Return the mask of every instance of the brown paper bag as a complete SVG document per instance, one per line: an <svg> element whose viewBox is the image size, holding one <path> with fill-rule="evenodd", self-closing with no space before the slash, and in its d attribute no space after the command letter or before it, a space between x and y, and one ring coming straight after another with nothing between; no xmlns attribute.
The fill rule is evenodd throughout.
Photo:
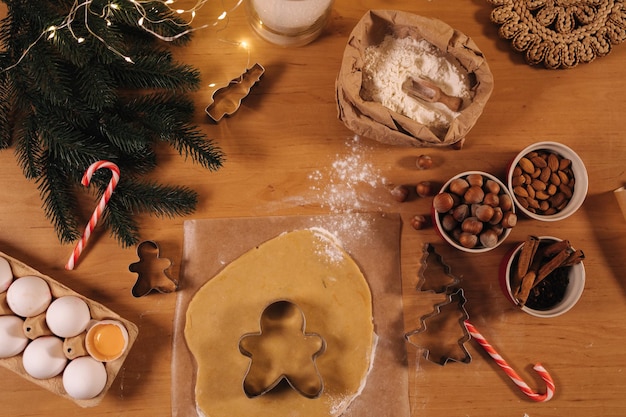
<svg viewBox="0 0 626 417"><path fill-rule="evenodd" d="M493 90L493 77L485 58L477 46L470 38L441 21L399 11L389 10L375 10L367 12L354 28L347 42L340 71L336 83L336 97L338 105L338 116L347 127L359 135L392 145L405 145L419 147L454 146L460 148L466 135L476 122ZM467 71L472 82L471 89L472 100L470 105L460 111L460 115L454 119L445 135L438 135L427 126L389 109L379 103L362 100L360 93L362 86L363 51L369 46L379 44L388 33L400 38L410 36L416 39L424 39L443 51L453 55Z"/></svg>

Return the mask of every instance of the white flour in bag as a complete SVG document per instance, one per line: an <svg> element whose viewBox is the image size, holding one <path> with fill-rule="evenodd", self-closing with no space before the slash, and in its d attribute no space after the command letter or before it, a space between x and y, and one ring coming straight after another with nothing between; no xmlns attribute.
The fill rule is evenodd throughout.
<svg viewBox="0 0 626 417"><path fill-rule="evenodd" d="M380 44L367 47L364 52L363 78L361 92L361 97L365 100L378 102L392 111L402 114L430 128L436 132L445 134L451 122L458 114L440 103L429 103L409 97L402 89L402 85L408 77L424 77L437 85L446 94L462 98L464 102L470 99L470 88L468 74L458 61L452 56L442 51L424 39L417 40L409 37L399 39L388 34Z"/></svg>

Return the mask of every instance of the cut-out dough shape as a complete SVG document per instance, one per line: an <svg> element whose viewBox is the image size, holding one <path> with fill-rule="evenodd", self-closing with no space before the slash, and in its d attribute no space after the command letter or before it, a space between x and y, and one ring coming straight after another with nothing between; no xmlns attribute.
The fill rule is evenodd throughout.
<svg viewBox="0 0 626 417"><path fill-rule="evenodd" d="M148 294L153 290L163 293L168 293L176 291L178 287L177 282L171 278L167 271L171 267L172 263L169 259L160 257L160 249L156 242L152 241L144 241L138 245L137 252L139 261L129 265L129 271L137 273L138 277L136 282L131 291L134 297L140 297Z"/></svg>
<svg viewBox="0 0 626 417"><path fill-rule="evenodd" d="M260 321L260 333L242 335L239 345L241 353L250 358L251 362L245 377L243 387L247 396L251 398L267 393L276 387L284 379L291 387L304 396L310 398L316 398L323 392L323 381L316 367L315 360L325 350L325 341L320 335L313 333L305 333L306 326L304 314L300 308L293 303L283 300L271 304L263 311Z"/></svg>

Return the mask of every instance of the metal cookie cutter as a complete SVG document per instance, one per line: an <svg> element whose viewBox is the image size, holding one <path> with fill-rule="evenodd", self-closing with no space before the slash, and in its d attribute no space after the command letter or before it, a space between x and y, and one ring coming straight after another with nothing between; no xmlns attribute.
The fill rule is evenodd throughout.
<svg viewBox="0 0 626 417"><path fill-rule="evenodd" d="M250 363L245 375L243 383L243 389L247 397L252 398L266 394L278 386L281 382L286 381L295 391L308 398L317 398L322 394L324 386L323 381L315 362L316 358L325 351L326 342L318 333L305 333L305 319L303 311L295 304L286 300L279 300L268 305L264 310L260 319L260 332L244 334L239 340L239 349L242 354L250 358Z"/></svg>
<svg viewBox="0 0 626 417"><path fill-rule="evenodd" d="M218 122L225 116L229 116L235 113L239 108L243 99L248 95L252 87L259 81L265 70L260 64L256 63L252 67L248 69L240 76L233 80L226 86L216 90L212 96L212 103L207 106L205 111L211 118L214 122Z"/></svg>
<svg viewBox="0 0 626 417"><path fill-rule="evenodd" d="M471 337L464 323L470 318L465 307L466 300L462 288L454 289L460 280L452 274L450 268L437 253L430 243L424 245L422 261L422 266L419 271L418 290L437 294L446 293L446 299L442 302L434 305L434 310L420 318L420 327L410 332L405 334L405 339L415 346L424 350L424 357L432 362L443 365L450 361L465 363L471 363L471 356L465 346Z"/></svg>
<svg viewBox="0 0 626 417"><path fill-rule="evenodd" d="M448 289L459 284L461 280L453 275L449 266L443 262L443 258L436 252L433 245L428 243L424 245L421 267L418 273L418 280L417 289L423 291L432 291L436 293L443 293L448 291Z"/></svg>
<svg viewBox="0 0 626 417"><path fill-rule="evenodd" d="M405 337L407 341L417 347L424 349L424 357L432 362L443 365L450 361L465 363L471 363L471 356L465 347L465 343L469 341L471 337L463 323L470 318L464 306L466 301L463 290L458 289L448 295L446 301L435 305L432 312L420 318L421 327L406 334Z"/></svg>
<svg viewBox="0 0 626 417"><path fill-rule="evenodd" d="M138 274L138 278L131 292L134 297L140 297L148 294L153 290L163 293L168 293L176 291L178 287L178 282L171 277L168 272L172 264L169 259L160 257L160 250L158 244L153 241L144 241L138 245L137 250L139 261L129 265L129 271L134 272Z"/></svg>

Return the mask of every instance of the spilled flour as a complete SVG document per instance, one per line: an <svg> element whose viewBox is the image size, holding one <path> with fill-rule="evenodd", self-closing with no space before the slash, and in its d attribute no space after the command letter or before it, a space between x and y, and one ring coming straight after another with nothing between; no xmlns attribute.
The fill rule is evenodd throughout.
<svg viewBox="0 0 626 417"><path fill-rule="evenodd" d="M341 221L329 226L335 232L349 232L353 235L368 230L367 220L357 214L370 210L378 210L386 203L375 196L380 195L380 188L387 184L387 180L368 158L371 149L363 143L357 135L346 141L347 153L343 154L337 154L331 165L324 169L316 170L307 176L312 183L309 189L316 193L320 201L321 207L328 208L332 214L344 214Z"/></svg>

